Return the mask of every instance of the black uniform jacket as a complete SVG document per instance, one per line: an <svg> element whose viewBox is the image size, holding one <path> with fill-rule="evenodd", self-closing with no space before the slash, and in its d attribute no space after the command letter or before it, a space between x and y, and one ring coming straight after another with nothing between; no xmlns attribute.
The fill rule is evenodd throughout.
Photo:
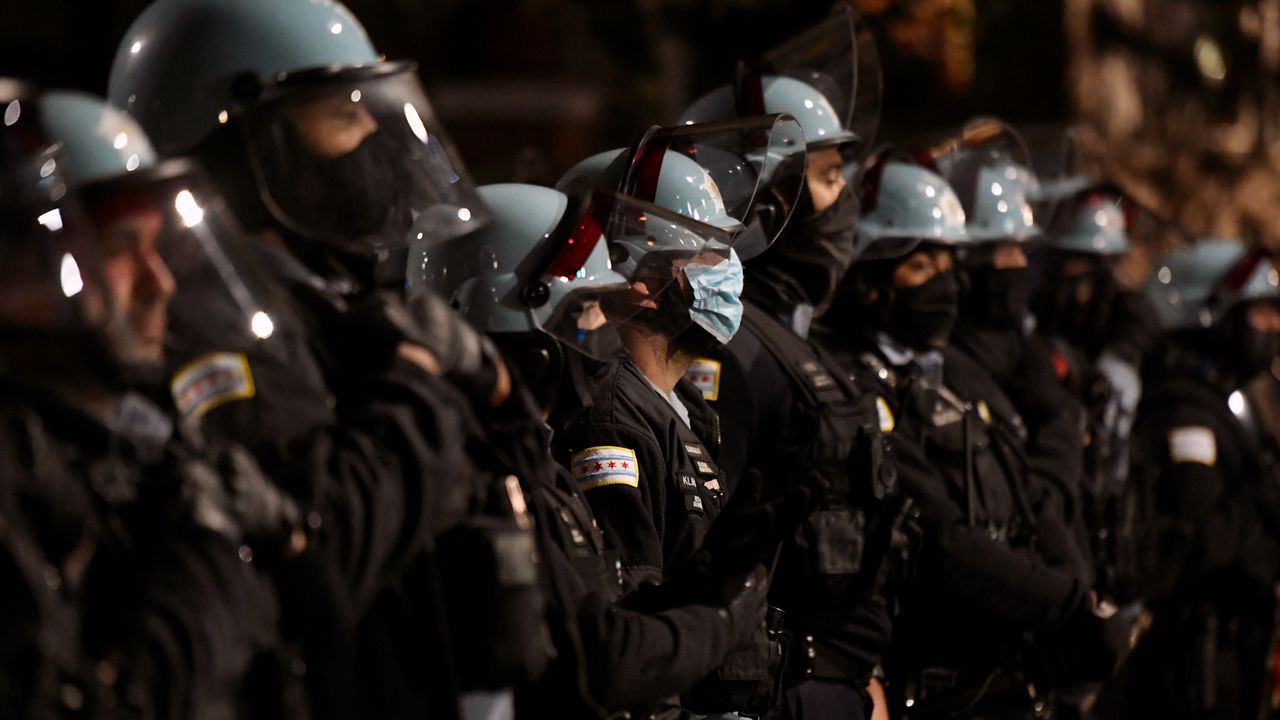
<svg viewBox="0 0 1280 720"><path fill-rule="evenodd" d="M744 326L716 358L720 363L717 399L712 403L721 416L724 440L720 457L721 464L731 483L749 469L759 470L766 484L782 482L803 469L792 465L796 458L809 454L815 440L812 421L803 418L813 412L802 405L805 396L763 341L749 326ZM810 614L788 608L788 624L812 629L840 655L868 668L874 667L889 644L892 631L889 609L883 596L877 593L855 608L841 608L838 613L820 612ZM821 366L813 369L815 382L824 384L821 375L842 372L838 367ZM821 348L815 339L793 335L795 344ZM850 484L867 484L869 477L849 477ZM824 604L820 598L813 598L816 607Z"/></svg>
<svg viewBox="0 0 1280 720"><path fill-rule="evenodd" d="M566 467L589 501L607 542L616 548L627 592L644 583L657 583L696 551L721 504L723 479L715 459L719 436L719 420L692 386L682 379L676 390L690 416L691 430L630 359L620 359L597 375L592 404L573 417L552 442L556 459Z"/></svg>
<svg viewBox="0 0 1280 720"><path fill-rule="evenodd" d="M884 396L892 399L894 450L900 481L917 505L924 538L912 582L903 595L905 617L898 633L912 665L933 664L944 666L982 665L1004 655L1022 632L1056 626L1084 601L1088 586L1072 574L1049 566L1028 549L1014 549L1008 542L1009 529L1027 522L997 461L987 450L986 420L994 410L989 406L983 411L952 393L920 392L912 366L894 367L872 342L846 341L840 360L866 377L880 379ZM975 445L974 468L986 466L992 476L967 488L965 478L965 442Z"/></svg>
<svg viewBox="0 0 1280 720"><path fill-rule="evenodd" d="M57 397L5 382L0 419L0 542L7 612L0 623L0 666L9 680L0 694L0 713L8 717L64 717L71 710L153 718L242 717L256 711L296 718L283 710L285 686L259 676L255 669L280 665L284 655L278 632L278 607L269 579L242 559L238 545L194 521L180 494L184 476L200 463L197 453L166 434L128 436ZM115 668L115 678L94 667L100 662Z"/></svg>
<svg viewBox="0 0 1280 720"><path fill-rule="evenodd" d="M555 706L559 717L592 717L629 710L653 710L673 705L669 701L720 665L730 648L729 626L719 608L694 603L663 609L642 611L631 608L623 594L623 579L616 552L609 547L578 484L563 469L531 490L531 502L539 528L546 583L558 658L542 682L520 700L534 714Z"/></svg>

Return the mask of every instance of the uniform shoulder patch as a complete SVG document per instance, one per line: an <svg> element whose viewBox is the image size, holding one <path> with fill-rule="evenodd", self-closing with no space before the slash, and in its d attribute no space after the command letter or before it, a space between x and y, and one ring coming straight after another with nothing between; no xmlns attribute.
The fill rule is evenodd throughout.
<svg viewBox="0 0 1280 720"><path fill-rule="evenodd" d="M1185 426L1169 430L1168 441L1171 461L1175 463L1196 463L1212 467L1216 465L1217 455L1216 437L1211 429L1205 426Z"/></svg>
<svg viewBox="0 0 1280 720"><path fill-rule="evenodd" d="M685 373L686 379L696 386L702 394L703 398L708 401L714 401L718 400L721 366L720 362L706 358L696 358Z"/></svg>
<svg viewBox="0 0 1280 720"><path fill-rule="evenodd" d="M617 446L596 446L581 451L572 456L571 463L573 476L583 491L610 485L625 485L638 488L639 469L635 451L631 449Z"/></svg>
<svg viewBox="0 0 1280 720"><path fill-rule="evenodd" d="M172 378L170 388L177 409L184 418L197 419L217 407L232 401L253 398L256 393L253 377L247 357L242 353L222 353L209 354L199 357L178 370Z"/></svg>
<svg viewBox="0 0 1280 720"><path fill-rule="evenodd" d="M989 406L985 400L979 400L976 405L977 412L983 423L989 426L992 424L992 414Z"/></svg>
<svg viewBox="0 0 1280 720"><path fill-rule="evenodd" d="M882 433L889 433L893 431L896 425L896 421L888 402L883 396L877 396L875 402L879 423L879 428Z"/></svg>

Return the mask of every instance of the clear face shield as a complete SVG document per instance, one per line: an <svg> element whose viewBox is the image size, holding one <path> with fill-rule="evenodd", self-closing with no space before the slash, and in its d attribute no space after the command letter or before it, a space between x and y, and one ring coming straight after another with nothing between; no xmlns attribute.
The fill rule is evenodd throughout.
<svg viewBox="0 0 1280 720"><path fill-rule="evenodd" d="M1032 209L1032 200L1041 194L1037 179L1031 169L1030 155L1020 135L1006 123L992 118L981 118L965 125L960 132L931 145L928 149L929 158L960 199L966 214L968 233L978 244L971 253L976 259L992 249L979 247L985 243L1019 243L1037 239L1042 235Z"/></svg>
<svg viewBox="0 0 1280 720"><path fill-rule="evenodd" d="M54 143L46 136L40 116L42 109L25 86L0 81L0 104L4 121L0 128L0 321L10 339L91 335L102 330L112 312L110 295L106 289L101 259L89 220L85 217L78 194L71 190L61 167L63 160Z"/></svg>
<svg viewBox="0 0 1280 720"><path fill-rule="evenodd" d="M255 263L239 227L223 201L194 167L183 160L170 160L126 178L86 187L85 198L98 238L99 252L112 289L115 312L108 332L117 346L127 348L129 362L176 368L209 353L260 352L282 352L276 339L281 328L296 325L284 294L254 269Z"/></svg>
<svg viewBox="0 0 1280 720"><path fill-rule="evenodd" d="M831 106L840 125L848 134L823 141L810 138L811 146L826 144L840 145L849 162L857 162L869 155L878 130L882 103L882 73L880 59L870 28L849 6L842 6L823 21L765 53L761 58L757 69L746 71L745 84L740 82L739 113L751 105L752 86L750 74L779 75L798 80L817 89Z"/></svg>
<svg viewBox="0 0 1280 720"><path fill-rule="evenodd" d="M658 201L660 179L670 172L679 174L680 168L673 167L673 154L693 160L706 173L703 179L692 175L682 178L692 186L685 192L670 189L663 198L679 205L685 216L735 232L732 243L739 256L746 260L763 252L779 236L794 209L804 184L806 163L805 140L801 125L787 114L752 117L729 122L682 125L650 130L632 151L630 164L620 190L625 194L647 201ZM725 216L738 224L725 222Z"/></svg>
<svg viewBox="0 0 1280 720"><path fill-rule="evenodd" d="M411 64L386 62L370 67L309 70L291 74L268 89L273 95L245 115L243 124L256 181L264 202L277 221L300 235L350 249L382 249L440 242L468 233L483 224L488 214L453 146L427 100Z"/></svg>
<svg viewBox="0 0 1280 720"><path fill-rule="evenodd" d="M597 358L616 357L626 346L626 339L657 334L669 339L677 338L696 325L689 309L698 302L697 273L723 271L737 260L730 245L731 233L624 195L596 192L587 199L574 229L548 260L537 281L521 290L528 299L560 296L558 303L540 319L540 328L569 347ZM611 281L558 294L556 286L570 286L602 258L601 253L608 257ZM736 297L741 291L741 285L724 289Z"/></svg>

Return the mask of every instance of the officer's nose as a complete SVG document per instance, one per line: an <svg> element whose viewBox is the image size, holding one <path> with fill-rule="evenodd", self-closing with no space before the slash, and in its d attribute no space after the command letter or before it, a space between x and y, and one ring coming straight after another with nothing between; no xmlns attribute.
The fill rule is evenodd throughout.
<svg viewBox="0 0 1280 720"><path fill-rule="evenodd" d="M168 265L157 251L153 248L144 248L139 251L138 263L139 269L136 282L139 293L144 299L166 302L173 296L176 290L176 281Z"/></svg>

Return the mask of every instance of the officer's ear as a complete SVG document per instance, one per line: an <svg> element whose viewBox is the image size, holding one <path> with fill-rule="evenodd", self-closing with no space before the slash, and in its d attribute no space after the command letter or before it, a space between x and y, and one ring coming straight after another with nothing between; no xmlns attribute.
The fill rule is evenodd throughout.
<svg viewBox="0 0 1280 720"><path fill-rule="evenodd" d="M658 307L656 298L656 294L650 286L649 282L644 280L637 280L632 283L629 290L625 294L629 302L636 306L651 309L655 309Z"/></svg>

